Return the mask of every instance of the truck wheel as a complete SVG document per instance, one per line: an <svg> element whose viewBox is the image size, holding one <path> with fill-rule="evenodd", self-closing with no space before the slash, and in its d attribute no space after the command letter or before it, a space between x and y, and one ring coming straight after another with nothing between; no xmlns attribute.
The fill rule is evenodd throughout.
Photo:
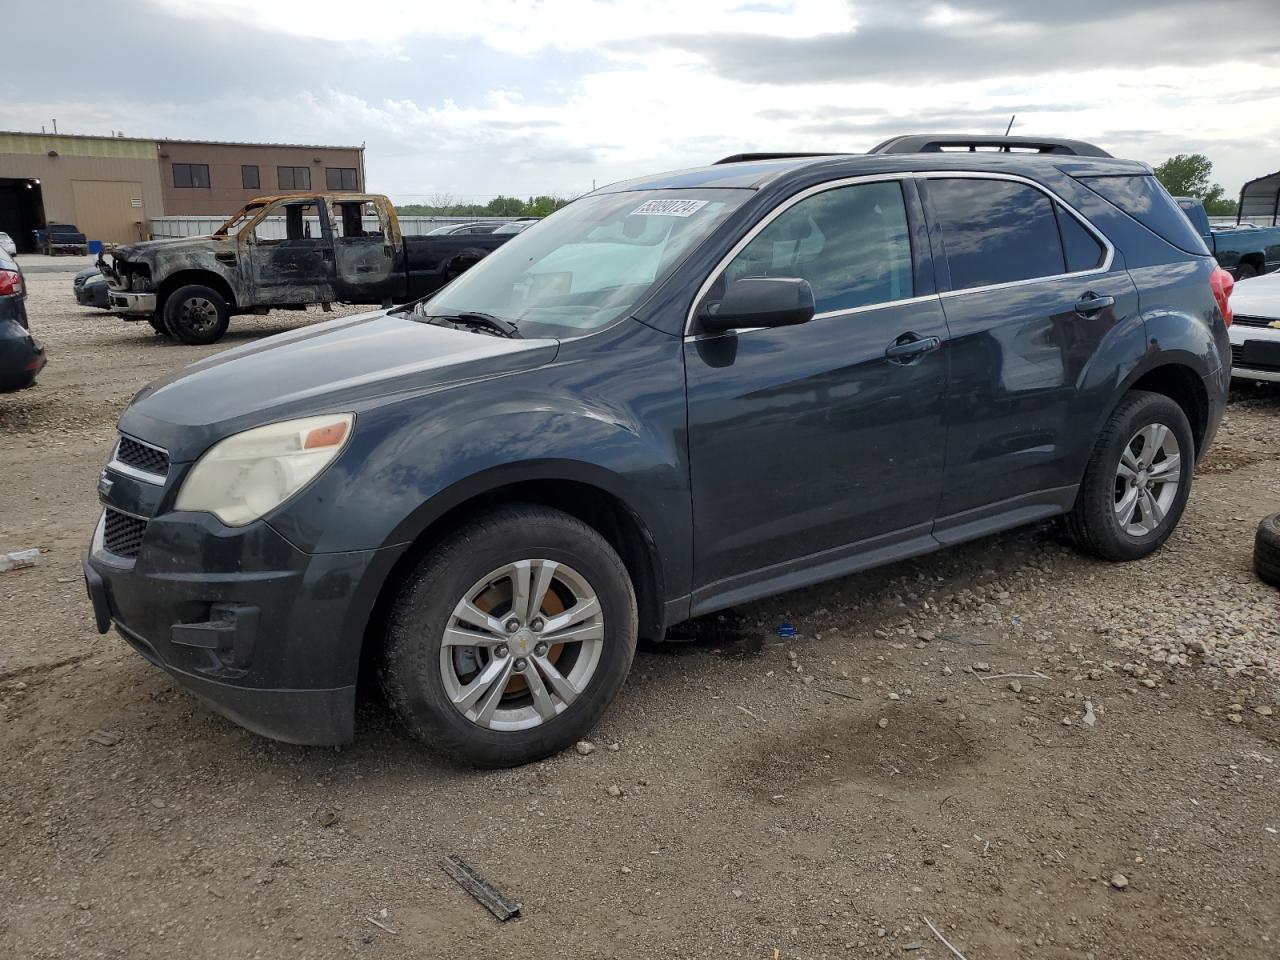
<svg viewBox="0 0 1280 960"><path fill-rule="evenodd" d="M1280 588L1280 512L1263 519L1259 524L1256 534L1253 561L1256 574L1262 581Z"/></svg>
<svg viewBox="0 0 1280 960"><path fill-rule="evenodd" d="M1131 391L1119 404L1097 440L1073 509L1066 519L1069 532L1079 548L1107 560L1128 561L1150 555L1166 541L1176 527L1189 496L1195 457L1194 439L1186 415L1173 400L1163 395L1144 391Z"/></svg>
<svg viewBox="0 0 1280 960"><path fill-rule="evenodd" d="M153 315L148 318L148 323L156 333L168 337L170 334L166 323L162 316Z"/></svg>
<svg viewBox="0 0 1280 960"><path fill-rule="evenodd" d="M229 307L224 298L214 290L204 285L189 285L178 289L168 296L163 308L164 320L170 334L182 343L190 345L206 345L214 343L224 335L229 323L230 314Z"/></svg>
<svg viewBox="0 0 1280 960"><path fill-rule="evenodd" d="M1251 264L1243 263L1238 265L1236 273L1236 280L1242 280L1252 278L1258 275L1257 269Z"/></svg>
<svg viewBox="0 0 1280 960"><path fill-rule="evenodd" d="M430 551L408 577L393 605L378 677L390 705L414 737L464 763L488 768L530 763L564 749L589 731L620 690L635 653L638 623L636 598L626 567L605 539L589 526L561 511L524 504L497 509L457 531Z"/></svg>

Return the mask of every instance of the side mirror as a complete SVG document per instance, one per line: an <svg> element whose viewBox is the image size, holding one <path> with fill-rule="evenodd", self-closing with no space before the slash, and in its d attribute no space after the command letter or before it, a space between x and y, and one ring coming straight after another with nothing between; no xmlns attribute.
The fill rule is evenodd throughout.
<svg viewBox="0 0 1280 960"><path fill-rule="evenodd" d="M709 332L717 332L737 328L779 327L806 323L815 315L815 301L811 285L802 278L773 278L757 277L739 279L729 285L723 298L701 317L701 328Z"/></svg>

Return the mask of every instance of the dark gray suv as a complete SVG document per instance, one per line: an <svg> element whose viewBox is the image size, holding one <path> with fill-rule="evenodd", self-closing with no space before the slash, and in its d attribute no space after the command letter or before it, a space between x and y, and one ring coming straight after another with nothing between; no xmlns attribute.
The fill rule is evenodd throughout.
<svg viewBox="0 0 1280 960"><path fill-rule="evenodd" d="M1187 501L1195 461L1214 437L1230 382L1227 299L1203 242L1144 165L1113 159L1089 144L1004 138L905 137L888 142L866 156L737 156L715 165L606 186L534 225L427 300L294 331L224 352L143 389L121 416L119 440L98 484L104 510L83 567L100 630L115 626L132 646L218 710L265 736L314 745L350 741L360 667L375 670L391 706L417 738L464 761L485 765L521 764L566 747L593 725L624 683L638 638L659 639L673 622L1058 515L1086 551L1124 561L1155 551L1171 534Z"/></svg>

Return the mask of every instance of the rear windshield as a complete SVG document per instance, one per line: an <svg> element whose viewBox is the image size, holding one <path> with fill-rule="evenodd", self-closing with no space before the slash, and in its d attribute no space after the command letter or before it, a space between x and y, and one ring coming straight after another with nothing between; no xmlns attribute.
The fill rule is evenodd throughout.
<svg viewBox="0 0 1280 960"><path fill-rule="evenodd" d="M50 224L48 227L48 232L52 234L63 233L78 233L78 229L74 225L56 224Z"/></svg>
<svg viewBox="0 0 1280 960"><path fill-rule="evenodd" d="M1154 176L1148 175L1081 177L1080 182L1174 246L1188 253L1206 256L1210 253L1203 240L1174 200Z"/></svg>

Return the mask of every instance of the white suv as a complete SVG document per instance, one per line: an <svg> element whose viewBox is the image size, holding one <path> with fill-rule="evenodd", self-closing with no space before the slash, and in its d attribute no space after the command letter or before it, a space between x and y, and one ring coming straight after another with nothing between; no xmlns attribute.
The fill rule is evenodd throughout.
<svg viewBox="0 0 1280 960"><path fill-rule="evenodd" d="M7 233L0 232L0 251L14 258L17 254L16 244Z"/></svg>
<svg viewBox="0 0 1280 960"><path fill-rule="evenodd" d="M1230 301L1235 320L1229 329L1232 354L1232 376L1244 379L1280 382L1280 272L1273 273L1236 282Z"/></svg>

